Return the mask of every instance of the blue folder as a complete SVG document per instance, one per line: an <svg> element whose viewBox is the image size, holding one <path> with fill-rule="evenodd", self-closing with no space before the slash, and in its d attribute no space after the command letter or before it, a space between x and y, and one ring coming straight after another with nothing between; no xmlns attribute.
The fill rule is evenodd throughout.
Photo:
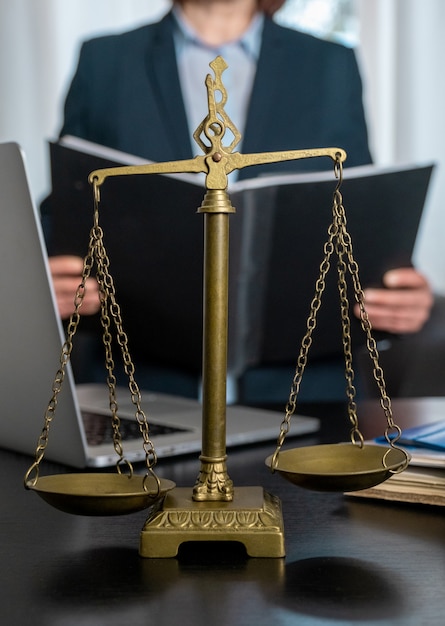
<svg viewBox="0 0 445 626"><path fill-rule="evenodd" d="M409 447L425 448L442 452L445 452L445 420L441 420L430 424L414 427L404 430L401 437L398 442L398 444ZM375 440L379 443L385 443L385 437L380 437Z"/></svg>

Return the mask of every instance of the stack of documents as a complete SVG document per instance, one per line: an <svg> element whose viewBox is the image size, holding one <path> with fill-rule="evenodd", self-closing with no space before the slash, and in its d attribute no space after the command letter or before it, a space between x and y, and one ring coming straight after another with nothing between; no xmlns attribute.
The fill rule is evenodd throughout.
<svg viewBox="0 0 445 626"><path fill-rule="evenodd" d="M404 431L398 443L405 448L412 458L406 471L394 475L386 481L372 488L346 494L369 498L376 498L396 501L445 506L445 419L433 423L408 429ZM384 439L378 438L375 443L384 443Z"/></svg>

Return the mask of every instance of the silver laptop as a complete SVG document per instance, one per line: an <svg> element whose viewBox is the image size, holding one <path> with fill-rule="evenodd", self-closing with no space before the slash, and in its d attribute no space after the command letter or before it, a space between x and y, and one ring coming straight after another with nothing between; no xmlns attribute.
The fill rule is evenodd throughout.
<svg viewBox="0 0 445 626"><path fill-rule="evenodd" d="M39 217L31 198L22 151L16 143L0 143L0 374L2 401L0 408L0 446L33 455L43 425L45 412L52 393L52 385L59 366L64 334L58 314L50 277L45 246ZM114 464L117 460L112 443L109 439L111 421L108 405L108 390L101 385L75 385L69 362L67 374L61 390L55 415L50 428L45 459L76 467L101 467ZM150 424L151 437L159 457L197 452L201 451L201 406L198 401L181 397L142 391L142 406ZM279 412L235 406L227 406L227 447L277 439L282 416ZM144 454L128 390L119 388L118 393L119 415L122 421L125 457L131 461L143 460ZM315 432L320 426L316 418L294 416L290 435L301 435Z"/></svg>

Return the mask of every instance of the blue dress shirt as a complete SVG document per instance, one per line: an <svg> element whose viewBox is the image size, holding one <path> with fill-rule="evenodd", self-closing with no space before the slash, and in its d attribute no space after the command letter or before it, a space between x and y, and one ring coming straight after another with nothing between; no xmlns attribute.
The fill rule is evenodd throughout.
<svg viewBox="0 0 445 626"><path fill-rule="evenodd" d="M181 9L175 5L173 12L176 22L176 26L174 30L174 42L180 82L187 118L189 131L193 148L197 147L193 137L193 133L208 113L207 95L203 77L210 72L209 63L219 55L223 57L229 65L222 78L229 96L224 110L242 135L244 133L246 118L261 45L261 40L264 21L264 16L259 13L255 16L247 30L240 39L216 47L210 46L201 41L198 35L183 18ZM241 143L235 148L240 151Z"/></svg>

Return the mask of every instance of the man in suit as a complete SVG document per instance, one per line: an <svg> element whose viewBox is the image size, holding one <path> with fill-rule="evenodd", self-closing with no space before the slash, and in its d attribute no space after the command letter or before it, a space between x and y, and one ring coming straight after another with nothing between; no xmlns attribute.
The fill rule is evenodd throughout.
<svg viewBox="0 0 445 626"><path fill-rule="evenodd" d="M229 65L222 77L229 95L228 108L242 89L248 111L243 120L233 118L243 137L243 152L281 150L341 144L348 154L348 166L370 163L362 101L361 83L353 50L321 40L281 27L257 14L257 22L252 24L256 2L221 2L223 10L234 4L232 14L242 16L239 6L249 7L248 14L239 26L231 15L227 20L233 26L228 35L212 36L216 28L209 19L203 21L210 34L201 51L193 39L193 30L181 31L178 21L180 15L185 29L192 21L188 22L188 8L197 5L197 12L212 15L210 8L214 2L198 3L187 1L168 14L161 21L124 34L93 40L83 45L77 70L66 100L63 134L70 134L156 161L191 158L198 148L190 136L206 113L205 75L209 72L208 62L221 53ZM195 89L200 92L198 113L187 108L188 96L184 73L189 81L196 79ZM230 82L238 70L229 60L242 61L245 55L247 70L242 84L231 90ZM280 169L319 168L320 164L301 161L280 164ZM265 170L255 168L239 174L249 177L259 175ZM193 70L189 71L183 59L187 54L194 61ZM226 43L225 36L236 40ZM196 123L188 122L193 115Z"/></svg>
<svg viewBox="0 0 445 626"><path fill-rule="evenodd" d="M340 145L348 154L347 166L371 163L362 98L362 86L354 52L346 47L278 26L270 18L285 0L176 0L172 10L160 21L126 33L93 39L83 45L77 69L66 99L64 124L60 135L70 134L155 161L188 159L198 152L191 135L205 114L206 97L203 76L209 71L207 63L220 53L227 61L229 68L222 77L235 109L227 111L243 136L240 149L243 153ZM428 318L433 299L427 280L413 268L401 268L382 277L386 288L369 290L365 293L368 313L374 328L397 333L417 332ZM66 318L73 309L73 293L78 284L82 263L77 257L59 256L49 259L61 316ZM272 171L292 171L332 166L306 159L272 166L267 165L241 170L238 177L256 176ZM84 315L98 310L97 286L91 279L82 309ZM192 84L195 76L201 86Z"/></svg>

